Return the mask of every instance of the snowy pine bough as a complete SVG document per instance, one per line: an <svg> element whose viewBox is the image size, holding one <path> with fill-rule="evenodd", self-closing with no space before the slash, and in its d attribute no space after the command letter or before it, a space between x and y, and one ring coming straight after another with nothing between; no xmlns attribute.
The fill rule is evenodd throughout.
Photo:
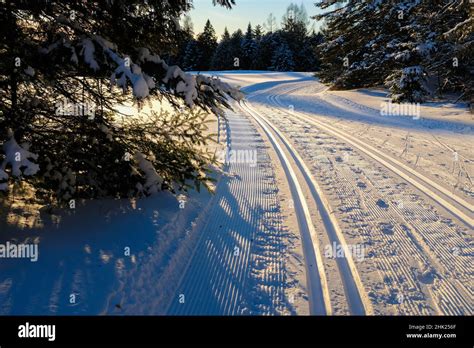
<svg viewBox="0 0 474 348"><path fill-rule="evenodd" d="M38 173L39 169L39 165L33 162L38 159L38 155L32 153L27 150L28 145L26 143L22 148L16 141L13 135L13 132L10 128L7 132L8 140L3 145L4 159L0 166L0 191L8 191L8 183L10 175L15 178L20 178L22 175L27 176L32 176ZM9 169L7 173L7 168Z"/></svg>
<svg viewBox="0 0 474 348"><path fill-rule="evenodd" d="M208 113L221 114L223 109L229 107L227 97L241 98L241 94L220 80L186 73L177 66L168 64L162 57L170 56L177 49L176 44L180 31L179 18L191 9L191 2L120 0L103 1L98 6L96 1L76 0L77 1L17 2L1 2L0 10L0 191L8 192L14 182L27 182L37 193L50 200L62 201L77 197L92 198L104 196L125 197L153 194L161 189L180 190L209 183L209 166L214 163L213 154L201 149L214 139L208 131ZM117 106L133 103L139 108L154 100L171 103L174 110L154 112L146 117L127 117L119 113ZM230 7L234 0L220 0L213 3ZM58 105L68 105L68 114L58 111ZM84 105L94 105L92 118Z"/></svg>

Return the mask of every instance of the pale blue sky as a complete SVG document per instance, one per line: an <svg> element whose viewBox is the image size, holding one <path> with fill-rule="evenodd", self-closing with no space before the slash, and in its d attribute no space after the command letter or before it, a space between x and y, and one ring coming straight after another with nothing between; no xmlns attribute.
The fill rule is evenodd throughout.
<svg viewBox="0 0 474 348"><path fill-rule="evenodd" d="M212 0L194 0L194 9L189 13L194 24L194 29L196 34L202 32L205 23L209 18L220 38L226 26L231 33L240 28L245 31L249 22L251 22L253 26L265 23L268 16L272 12L276 18L278 26L280 26L282 16L286 11L287 7L292 3L299 5L303 3L309 15L312 16L318 13L318 9L314 6L315 0L236 0L236 4L231 11L221 6L212 6ZM318 29L319 25L315 20L311 20Z"/></svg>

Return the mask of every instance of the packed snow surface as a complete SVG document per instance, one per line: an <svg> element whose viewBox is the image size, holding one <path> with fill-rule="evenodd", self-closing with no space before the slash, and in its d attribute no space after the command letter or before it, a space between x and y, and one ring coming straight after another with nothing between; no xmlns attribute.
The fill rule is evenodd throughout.
<svg viewBox="0 0 474 348"><path fill-rule="evenodd" d="M391 315L472 315L473 208L474 118L464 104L441 101L421 104L417 115L381 113L391 109L386 90L368 89L348 91L330 91L309 73L293 73L238 71L208 73L241 88L247 99L245 108L235 103L220 126L220 146L235 155L216 176L216 195L206 192L177 195L152 190L161 180L145 160L140 161L142 169L147 172L147 190L155 195L142 200L106 200L78 202L75 209L49 209L14 199L0 200L0 246L9 242L38 244L38 261L0 258L0 314L73 314L255 315L308 314L315 298L308 293L308 273L317 268L326 272L329 305L334 315L360 314ZM8 157L0 168L0 188L9 171L14 175L32 175L38 170L33 153L12 139L3 146ZM281 162L282 156L284 152L301 188L309 214L303 215ZM141 72L116 61L127 77L141 76L143 83L136 81L135 92L144 97L151 84ZM94 69L94 49L89 42L82 42L85 61ZM315 232L306 241L301 225L311 219ZM192 80L177 87L193 101ZM308 252L314 252L319 248L320 264L308 264ZM262 123L280 144L276 147L262 127ZM143 52L141 59L160 59ZM169 68L169 75L182 74L178 69ZM353 304L352 298L360 298L362 306Z"/></svg>

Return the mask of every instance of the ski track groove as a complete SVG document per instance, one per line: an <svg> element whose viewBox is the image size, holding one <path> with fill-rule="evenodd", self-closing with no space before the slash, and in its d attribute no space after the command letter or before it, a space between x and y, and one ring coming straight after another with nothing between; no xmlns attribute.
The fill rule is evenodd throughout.
<svg viewBox="0 0 474 348"><path fill-rule="evenodd" d="M393 172L400 176L424 192L428 191L430 196L434 198L446 209L459 218L466 224L472 228L474 227L474 219L457 208L460 206L470 213L474 213L474 206L459 196L454 195L445 188L402 163L390 156L360 140L355 138L344 131L334 129L331 126L325 125L330 132L336 132L340 138L345 140L359 148L364 152L369 152L368 155L378 162L389 168ZM313 119L309 116L303 116L302 112L297 114L315 124L322 122ZM415 180L411 175L417 176ZM296 113L291 113L297 117ZM452 203L447 201L452 201Z"/></svg>
<svg viewBox="0 0 474 348"><path fill-rule="evenodd" d="M437 197L437 201L448 210L466 223L469 227L474 228L474 219L458 209L458 205L470 213L474 213L474 205L468 202L463 198L453 194L448 190L432 180L394 158L364 142L354 137L348 133L339 129L335 129L327 124L322 125L322 122L315 119L305 113L297 112L289 112L290 115L303 118L317 126L321 126L326 127L326 131L335 132L339 138L352 144L365 152L370 152L368 155L378 162L389 168L390 170L419 188L422 187L427 191L431 191L430 196ZM266 98L279 106L283 107L278 95L270 95ZM323 99L316 95L315 97L319 104L328 104ZM447 202L445 198L454 202L456 203ZM409 176L411 175L418 177L416 179ZM294 90L300 89L305 87L300 87ZM410 174L408 176L405 172Z"/></svg>
<svg viewBox="0 0 474 348"><path fill-rule="evenodd" d="M471 214L474 213L474 205L463 198L459 196L455 195L446 188L436 182L436 180L433 180L403 163L398 161L394 156L387 156L387 153L382 153L390 159L388 160L397 162L399 167L405 168L405 170L419 178L423 184L436 189L442 196L454 201L460 206L469 211ZM291 87L285 86L284 94L276 95L269 95L265 98L273 103L283 106L279 100L281 96L290 94L294 92L308 88L308 82L294 82L290 85L297 85L297 87ZM333 109L334 105L321 98L319 94L326 91L329 88L321 84L320 84L314 92L313 96L318 102L318 106L325 106L325 108ZM342 97L334 95L331 95L332 98L355 107L363 111L368 111L372 114L379 115L379 111L372 108L361 105ZM433 136L437 141L437 146L439 144L447 149L451 152L455 152L452 148L442 142L437 138ZM474 219L467 217L466 223L470 223L473 227ZM473 161L459 153L459 157L471 162ZM464 164L461 164L461 168L467 173ZM366 145L367 145L367 141L358 140ZM251 98L253 98L260 95L252 95ZM379 152L380 148L374 150ZM334 123L340 122L340 119ZM367 129L362 133L366 133ZM301 113L298 114L305 114L305 112ZM436 123L437 121L432 121ZM367 127L371 128L372 126Z"/></svg>
<svg viewBox="0 0 474 348"><path fill-rule="evenodd" d="M297 151L293 148L288 140L277 129L277 128L261 115L260 115L247 104L247 108L263 119L279 138L290 153L310 189L312 198L318 208L320 218L324 225L324 231L330 241L342 246L346 249L347 244L337 222L332 215L332 210L325 196L314 178L312 177L311 172ZM343 284L345 297L352 314L358 315L373 314L373 310L368 299L363 285L361 281L354 262L349 252L345 249L348 257L343 259L339 258L336 259L337 268ZM319 238L316 234L315 238Z"/></svg>
<svg viewBox="0 0 474 348"><path fill-rule="evenodd" d="M468 257L453 257L452 252L448 246L454 243L443 243L446 238L454 239L461 250L470 250L470 244L460 237L458 233L445 222L441 223L440 218L431 207L422 207L418 195L414 203L414 209L405 207L400 208L392 203L389 216L374 203L381 195L377 193L364 201L369 214L375 217L370 219L366 216L357 216L358 221L374 223L376 221L382 221L395 222L392 227L395 238L390 238L383 233L384 245L391 245L395 244L399 253L395 255L398 261L394 262L394 257L379 257L377 261L379 269L384 270L395 279L400 275L409 283L397 282L397 287L403 295L403 289L410 289L411 297L403 301L400 311L405 312L403 307L408 307L408 313L429 314L433 310L439 314L460 315L472 312L472 306L467 299L472 298L472 289L469 289L469 276L471 269L469 259L470 252L466 253ZM423 264L434 268L438 277L436 286L428 290L435 303L433 308L429 311L429 303L421 307L410 299L424 293L420 283L413 274L414 270L409 266L414 254ZM393 182L381 175L383 168L379 168L379 172L373 169L371 175L379 178L372 178L371 182L379 182L379 187L393 187ZM340 179L349 184L347 188L337 194L347 202L347 196L354 179L352 173L344 173ZM295 144L301 143L301 132L294 131L292 137ZM461 280L453 279L449 272L453 271L457 270L456 276L461 276ZM364 234L370 236L370 231L378 226L372 226L364 229ZM282 113L281 109L276 109L277 113L284 114L287 118L291 112ZM388 193L381 197L388 202L394 201L387 198ZM295 123L296 118L292 117L286 123ZM371 170L364 168L363 174L367 175ZM339 182L334 187L336 191L340 190ZM299 139L294 141L296 132ZM408 231L404 230L401 226L407 227ZM303 149L303 153L307 150Z"/></svg>
<svg viewBox="0 0 474 348"><path fill-rule="evenodd" d="M310 314L327 315L332 314L332 309L327 280L323 259L321 255L317 233L312 221L309 208L301 186L294 169L273 133L267 128L266 124L271 128L273 127L256 114L244 102L240 104L241 109L249 114L260 126L269 138L272 145L279 157L286 174L288 182L291 188L292 194L297 207L296 210L300 232L303 242L307 281L309 289L310 299Z"/></svg>

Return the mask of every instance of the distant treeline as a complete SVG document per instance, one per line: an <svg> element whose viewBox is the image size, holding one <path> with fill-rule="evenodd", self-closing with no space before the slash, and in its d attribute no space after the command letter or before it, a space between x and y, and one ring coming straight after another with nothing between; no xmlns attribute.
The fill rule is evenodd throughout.
<svg viewBox="0 0 474 348"><path fill-rule="evenodd" d="M277 30L277 20L271 13L265 24L253 27L250 22L245 33L239 29L232 34L226 29L219 42L210 19L206 24L203 32L195 36L191 20L186 18L182 29L182 39L179 45L179 52L174 56L170 57L171 61L188 71L233 70L263 70L286 71L318 71L319 63L317 57L317 46L322 43L323 38L321 34L310 28L310 20L304 7L292 4L288 8L281 22L281 28Z"/></svg>
<svg viewBox="0 0 474 348"><path fill-rule="evenodd" d="M278 29L276 17L270 15L265 24L253 27L250 23L245 33L239 30L230 35L227 28L219 42L211 22L207 22L203 32L195 36L189 17L184 24L178 50L169 59L187 71L234 70L314 71L323 83L330 85L334 89L349 89L371 87L387 87L390 91L392 100L396 102L421 102L449 94L456 100L474 101L474 8L471 0L458 1L358 1L333 0L315 2L320 14L312 18L321 21L321 29L317 31L309 25L316 22L311 20L303 5L290 4Z"/></svg>

